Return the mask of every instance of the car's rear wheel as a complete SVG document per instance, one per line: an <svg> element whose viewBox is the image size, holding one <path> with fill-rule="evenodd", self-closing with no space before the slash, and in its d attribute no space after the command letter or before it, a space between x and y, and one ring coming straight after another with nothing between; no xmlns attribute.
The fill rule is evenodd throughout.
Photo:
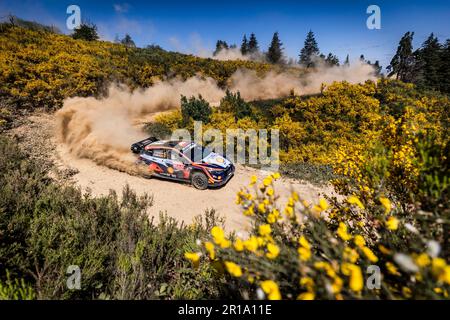
<svg viewBox="0 0 450 320"><path fill-rule="evenodd" d="M192 184L195 188L202 190L206 189L208 186L208 179L206 175L203 173L198 171L193 173L191 178Z"/></svg>

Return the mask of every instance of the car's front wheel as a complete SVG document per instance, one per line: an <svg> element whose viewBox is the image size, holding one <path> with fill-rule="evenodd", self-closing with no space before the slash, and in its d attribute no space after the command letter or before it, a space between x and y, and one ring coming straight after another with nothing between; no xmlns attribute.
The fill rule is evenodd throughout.
<svg viewBox="0 0 450 320"><path fill-rule="evenodd" d="M196 188L202 190L206 189L208 186L208 179L206 175L204 173L200 172L194 172L191 177L192 185Z"/></svg>

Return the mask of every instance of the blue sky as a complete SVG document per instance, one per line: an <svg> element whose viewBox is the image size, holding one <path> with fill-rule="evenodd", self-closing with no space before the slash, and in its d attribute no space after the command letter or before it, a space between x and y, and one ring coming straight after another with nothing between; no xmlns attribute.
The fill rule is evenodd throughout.
<svg viewBox="0 0 450 320"><path fill-rule="evenodd" d="M81 18L97 24L101 38L112 41L117 34L121 38L128 32L139 46L155 43L161 45L165 49L197 54L212 50L218 38L231 43L240 44L243 34L255 33L262 49L267 49L274 31L278 31L287 56L297 58L307 32L311 28L316 35L320 50L324 53L332 52L343 60L348 53L352 59L362 54L371 61L379 60L383 66L387 66L396 49L400 37L407 31L415 31L414 47L419 46L432 31L443 41L450 37L450 2L443 0L414 1L399 0L383 1L377 0L331 1L323 0L319 2L309 1L238 1L234 0L222 1L131 1L42 0L5 1L0 0L0 18L13 14L25 19L55 25L65 33L71 33L65 26L67 17L66 8L73 3L81 8ZM366 26L367 17L366 8L373 3L381 7L381 30L369 30Z"/></svg>

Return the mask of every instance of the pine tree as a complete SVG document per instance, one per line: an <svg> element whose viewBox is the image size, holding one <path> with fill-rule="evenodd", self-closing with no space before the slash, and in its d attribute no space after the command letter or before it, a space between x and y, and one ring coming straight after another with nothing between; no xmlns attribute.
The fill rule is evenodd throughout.
<svg viewBox="0 0 450 320"><path fill-rule="evenodd" d="M445 93L450 94L450 39L447 39L445 44L441 52L441 68L439 73L440 81L440 90Z"/></svg>
<svg viewBox="0 0 450 320"><path fill-rule="evenodd" d="M213 56L215 56L221 51L225 49L228 49L229 47L226 41L220 40L219 39L216 43L216 47L214 53L213 51Z"/></svg>
<svg viewBox="0 0 450 320"><path fill-rule="evenodd" d="M308 68L314 66L314 61L319 54L319 48L314 36L314 33L310 30L307 35L304 43L304 47L302 48L299 56L300 58L300 63Z"/></svg>
<svg viewBox="0 0 450 320"><path fill-rule="evenodd" d="M272 39L271 43L266 56L267 56L267 60L271 63L275 64L277 63L281 63L284 61L282 49L282 44L279 38L278 33L279 32L275 32Z"/></svg>
<svg viewBox="0 0 450 320"><path fill-rule="evenodd" d="M440 85L440 77L439 75L441 67L441 52L442 48L437 38L432 32L431 34L423 44L421 48L417 50L416 54L417 56L417 61L420 66L420 71L418 77L417 84L429 88L438 88Z"/></svg>
<svg viewBox="0 0 450 320"><path fill-rule="evenodd" d="M332 54L333 53L329 53L327 57L325 59L326 64L330 66L338 66L340 65L339 60L337 56Z"/></svg>
<svg viewBox="0 0 450 320"><path fill-rule="evenodd" d="M258 52L259 50L258 42L254 33L251 33L250 38L248 44L248 53L253 54Z"/></svg>
<svg viewBox="0 0 450 320"><path fill-rule="evenodd" d="M249 50L248 45L248 41L246 35L244 34L240 50L242 55L246 55L247 54Z"/></svg>
<svg viewBox="0 0 450 320"><path fill-rule="evenodd" d="M413 80L414 58L412 51L412 43L414 32L407 32L401 39L398 46L396 53L392 59L388 68L390 72L389 76L396 74L396 78L400 80L408 82Z"/></svg>
<svg viewBox="0 0 450 320"><path fill-rule="evenodd" d="M373 66L375 70L375 74L376 76L380 76L381 75L382 65L381 67L378 60L376 60L374 64L371 66Z"/></svg>
<svg viewBox="0 0 450 320"><path fill-rule="evenodd" d="M134 42L129 34L126 34L124 38L121 40L121 44L126 45L124 46L129 47L133 48L136 47L135 42Z"/></svg>
<svg viewBox="0 0 450 320"><path fill-rule="evenodd" d="M347 55L344 63L344 66L349 66L350 64L349 57L348 53Z"/></svg>

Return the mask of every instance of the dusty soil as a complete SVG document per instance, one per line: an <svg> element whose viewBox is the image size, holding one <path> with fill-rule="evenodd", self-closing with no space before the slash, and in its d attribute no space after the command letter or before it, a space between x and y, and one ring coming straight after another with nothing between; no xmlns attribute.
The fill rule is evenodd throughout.
<svg viewBox="0 0 450 320"><path fill-rule="evenodd" d="M148 214L157 218L160 212L165 212L170 216L188 223L196 216L205 212L205 210L214 208L218 214L226 218L225 226L227 230L244 231L248 228L248 222L242 214L238 205L235 204L236 193L243 187L247 186L251 176L255 175L261 180L268 174L259 170L238 165L234 176L226 186L218 189L198 190L187 184L157 179L134 176L98 165L88 159L80 159L71 154L65 145L58 144L54 136L55 119L53 115L43 113L30 116L21 125L10 131L10 135L18 137L22 148L29 154L30 158L38 160L45 164L56 179L63 181L73 182L83 190L89 190L94 195L103 195L108 193L111 189L120 194L126 183L139 194L152 194L154 198L154 204ZM310 202L316 202L322 194L332 195L334 190L329 186L318 187L306 182L283 178L275 182L275 192L280 195L279 204L283 205L293 190L297 191L300 196Z"/></svg>

